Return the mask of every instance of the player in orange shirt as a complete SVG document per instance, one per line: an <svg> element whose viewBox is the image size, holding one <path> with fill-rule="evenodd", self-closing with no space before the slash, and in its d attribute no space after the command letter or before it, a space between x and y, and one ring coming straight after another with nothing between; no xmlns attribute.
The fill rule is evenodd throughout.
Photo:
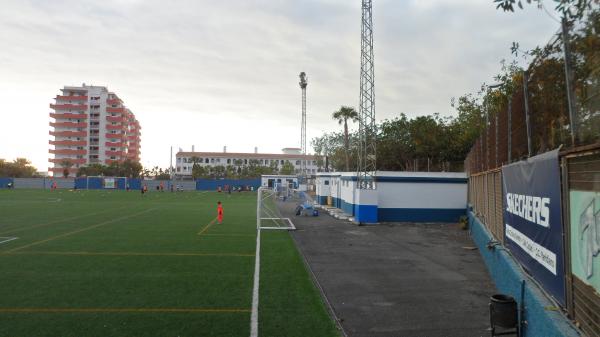
<svg viewBox="0 0 600 337"><path fill-rule="evenodd" d="M221 224L223 220L223 209L222 204L219 200L217 203L217 218L218 224Z"/></svg>

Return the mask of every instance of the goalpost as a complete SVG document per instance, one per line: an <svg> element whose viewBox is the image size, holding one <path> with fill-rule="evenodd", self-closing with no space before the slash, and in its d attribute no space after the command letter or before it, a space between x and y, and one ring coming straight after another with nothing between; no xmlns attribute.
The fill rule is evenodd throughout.
<svg viewBox="0 0 600 337"><path fill-rule="evenodd" d="M284 194L276 189L272 189L265 187L261 187L258 189L257 202L257 230L295 230L296 228L290 218L283 217L276 203L282 202L288 197L287 193Z"/></svg>

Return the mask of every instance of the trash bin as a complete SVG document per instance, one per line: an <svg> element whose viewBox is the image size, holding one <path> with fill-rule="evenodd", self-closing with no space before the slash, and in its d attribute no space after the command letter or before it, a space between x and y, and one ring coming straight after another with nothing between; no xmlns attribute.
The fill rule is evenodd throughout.
<svg viewBox="0 0 600 337"><path fill-rule="evenodd" d="M501 294L496 294L491 296L489 305L490 311L490 320L492 331L492 336L496 336L496 328L499 327L505 329L514 329L514 334L519 335L518 322L518 309L516 300L512 296ZM510 332L505 331L501 334L506 334Z"/></svg>

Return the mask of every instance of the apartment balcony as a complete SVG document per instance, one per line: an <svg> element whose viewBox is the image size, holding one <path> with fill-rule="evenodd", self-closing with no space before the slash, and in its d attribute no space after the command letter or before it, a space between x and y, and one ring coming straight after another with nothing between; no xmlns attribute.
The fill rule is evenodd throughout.
<svg viewBox="0 0 600 337"><path fill-rule="evenodd" d="M127 122L125 118L118 116L107 116L106 119L107 121L112 122L116 122L125 123Z"/></svg>
<svg viewBox="0 0 600 337"><path fill-rule="evenodd" d="M56 119L87 119L89 115L85 114L64 113L49 113L50 117Z"/></svg>
<svg viewBox="0 0 600 337"><path fill-rule="evenodd" d="M48 133L52 136L63 137L85 137L87 136L87 132L85 131L51 131Z"/></svg>
<svg viewBox="0 0 600 337"><path fill-rule="evenodd" d="M107 107L106 110L107 113L123 113L125 112L125 108L120 107L120 108Z"/></svg>
<svg viewBox="0 0 600 337"><path fill-rule="evenodd" d="M122 142L105 142L105 146L108 147L126 147L127 145L126 143Z"/></svg>
<svg viewBox="0 0 600 337"><path fill-rule="evenodd" d="M107 125L106 128L108 130L122 130L122 131L126 130L125 126L121 125Z"/></svg>
<svg viewBox="0 0 600 337"><path fill-rule="evenodd" d="M77 128L85 128L87 127L87 123L83 122L54 122L56 123L50 122L49 125L53 127L58 127Z"/></svg>
<svg viewBox="0 0 600 337"><path fill-rule="evenodd" d="M84 104L50 104L50 108L56 110L86 110L88 109L88 105Z"/></svg>
<svg viewBox="0 0 600 337"><path fill-rule="evenodd" d="M87 142L85 141L64 140L58 141L54 141L50 140L49 143L50 145L61 146L83 146L87 145Z"/></svg>
<svg viewBox="0 0 600 337"><path fill-rule="evenodd" d="M106 151L105 152L106 156L111 156L122 157L126 156L126 152L122 151L114 151L108 150Z"/></svg>
<svg viewBox="0 0 600 337"><path fill-rule="evenodd" d="M52 168L48 168L48 172L58 173L61 177L64 171L64 168L58 167L54 167ZM70 176L72 176L77 173L78 169L79 168L70 168L69 170ZM56 176L57 175L53 176L56 177Z"/></svg>
<svg viewBox="0 0 600 337"><path fill-rule="evenodd" d="M117 99L107 99L106 102L107 104L112 105L118 104L122 104L122 101L120 99L116 98Z"/></svg>
<svg viewBox="0 0 600 337"><path fill-rule="evenodd" d="M55 99L58 101L86 101L88 100L88 96L67 96L57 95Z"/></svg>
<svg viewBox="0 0 600 337"><path fill-rule="evenodd" d="M111 139L125 139L126 137L126 135L122 133L116 134L108 133L104 135L106 136L104 137Z"/></svg>
<svg viewBox="0 0 600 337"><path fill-rule="evenodd" d="M60 164L64 161L68 160L69 161L73 164L84 164L86 163L86 159L82 158L57 158L55 159L49 158L49 162Z"/></svg>
<svg viewBox="0 0 600 337"><path fill-rule="evenodd" d="M53 150L51 149L50 148L49 153L53 154L72 155L84 155L88 152L86 150L82 149L57 149Z"/></svg>

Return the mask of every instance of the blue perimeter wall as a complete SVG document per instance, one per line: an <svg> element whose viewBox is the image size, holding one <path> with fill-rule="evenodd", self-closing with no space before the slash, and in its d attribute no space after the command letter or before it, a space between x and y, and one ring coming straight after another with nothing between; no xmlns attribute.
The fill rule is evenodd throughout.
<svg viewBox="0 0 600 337"><path fill-rule="evenodd" d="M540 336L549 337L559 336L572 337L580 336L569 320L556 309L552 310L555 306L530 279L519 266L510 254L506 251L502 245L498 245L491 249L487 248L488 243L494 239L482 223L470 210L468 214L471 236L477 247L499 292L513 296L521 306L521 282L525 280L524 302L525 306L525 311L523 319L528 322L523 327L522 337L536 337Z"/></svg>
<svg viewBox="0 0 600 337"><path fill-rule="evenodd" d="M14 178L0 178L0 189L7 188L9 188L6 186L10 183L13 183L14 186L13 179Z"/></svg>
<svg viewBox="0 0 600 337"><path fill-rule="evenodd" d="M217 180L213 179L200 179L196 180L196 190L209 190L215 191L219 186L223 189L225 185L234 186L252 186L256 191L261 185L261 178L255 179L241 179L237 180L231 179L221 179Z"/></svg>

